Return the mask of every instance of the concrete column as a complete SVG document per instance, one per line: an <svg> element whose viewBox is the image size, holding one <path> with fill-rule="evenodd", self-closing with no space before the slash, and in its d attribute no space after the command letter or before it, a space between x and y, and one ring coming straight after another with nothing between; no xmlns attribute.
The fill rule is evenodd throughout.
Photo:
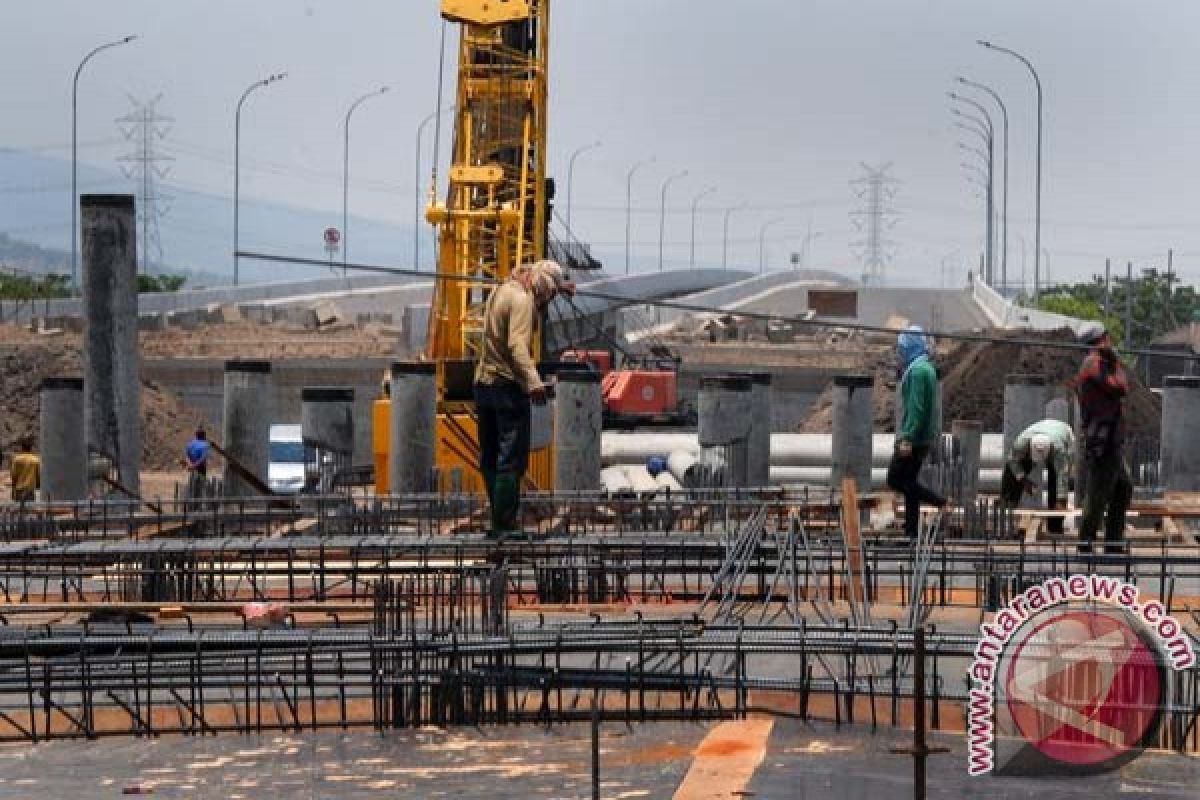
<svg viewBox="0 0 1200 800"><path fill-rule="evenodd" d="M752 380L747 376L722 375L703 378L698 396L698 441L701 448L720 448L727 453L725 486L745 488L748 484L747 466L750 428L754 409L752 399Z"/></svg>
<svg viewBox="0 0 1200 800"><path fill-rule="evenodd" d="M873 451L873 377L869 375L840 375L833 378L832 474L832 486L840 487L845 476L854 478L859 492L871 492L871 475Z"/></svg>
<svg viewBox="0 0 1200 800"><path fill-rule="evenodd" d="M980 465L983 427L980 421L954 420L951 431L959 443L963 473L961 502L965 505L973 504L978 496L980 476Z"/></svg>
<svg viewBox="0 0 1200 800"><path fill-rule="evenodd" d="M602 429L603 425L603 403L600 374L592 371L563 371L558 373L554 406L555 488L560 491L594 490L600 487Z"/></svg>
<svg viewBox="0 0 1200 800"><path fill-rule="evenodd" d="M274 381L270 361L227 361L225 365L223 407L223 435L220 443L229 458L265 484L268 480L270 427L275 421L276 405ZM258 496L261 492L227 463L224 475L224 494L229 497Z"/></svg>
<svg viewBox="0 0 1200 800"><path fill-rule="evenodd" d="M418 493L435 490L432 479L436 462L437 396L435 364L426 362L400 362L392 364L391 393L391 424L389 450L389 469L390 489L393 494Z"/></svg>
<svg viewBox="0 0 1200 800"><path fill-rule="evenodd" d="M1065 395L1060 395L1050 398L1046 404L1044 414L1044 418L1058 420L1069 424L1073 423L1071 414L1072 410L1070 401Z"/></svg>
<svg viewBox="0 0 1200 800"><path fill-rule="evenodd" d="M764 372L743 373L751 380L751 397L752 411L748 436L747 459L747 485L753 487L764 487L769 485L770 451L772 424L771 374Z"/></svg>
<svg viewBox="0 0 1200 800"><path fill-rule="evenodd" d="M1166 491L1193 492L1200 491L1200 376L1166 376L1164 380L1162 397L1161 442L1162 483Z"/></svg>
<svg viewBox="0 0 1200 800"><path fill-rule="evenodd" d="M140 394L136 249L136 219L133 195L83 195L81 199L82 255L83 275L85 424L87 448L108 460L116 468L118 482L132 493L139 493L142 449Z"/></svg>
<svg viewBox="0 0 1200 800"><path fill-rule="evenodd" d="M84 381L80 378L46 378L39 387L40 411L40 445L42 495L44 502L68 502L85 500L88 494L87 458L84 424Z"/></svg>
<svg viewBox="0 0 1200 800"><path fill-rule="evenodd" d="M302 440L310 454L315 451L316 461L306 468L308 484L321 494L333 491L333 479L336 474L352 466L355 442L354 410L355 392L353 388L339 387L304 387L301 392ZM313 462L311 454L305 461Z"/></svg>
<svg viewBox="0 0 1200 800"><path fill-rule="evenodd" d="M1006 381L1004 396L1003 435L1005 459L1016 437L1030 425L1045 418L1046 409L1049 393L1045 377L1034 375L1009 375Z"/></svg>

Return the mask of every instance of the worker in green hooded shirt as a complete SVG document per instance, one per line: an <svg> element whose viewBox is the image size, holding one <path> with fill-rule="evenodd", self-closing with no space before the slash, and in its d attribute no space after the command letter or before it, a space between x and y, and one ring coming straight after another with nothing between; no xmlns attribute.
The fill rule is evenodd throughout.
<svg viewBox="0 0 1200 800"><path fill-rule="evenodd" d="M887 473L887 486L905 497L904 531L910 543L916 541L919 526L920 504L944 507L945 499L919 482L921 468L933 442L940 433L940 390L937 372L929 357L927 337L920 327L912 325L899 335L897 352L900 368L899 393L900 407L894 451Z"/></svg>

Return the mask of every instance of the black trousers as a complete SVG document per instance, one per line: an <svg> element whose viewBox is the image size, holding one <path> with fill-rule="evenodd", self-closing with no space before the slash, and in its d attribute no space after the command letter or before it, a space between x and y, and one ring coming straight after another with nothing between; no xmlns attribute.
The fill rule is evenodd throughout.
<svg viewBox="0 0 1200 800"><path fill-rule="evenodd" d="M480 471L485 483L491 509L491 530L499 535L514 532L520 528L520 482L527 469L530 449L531 405L529 397L515 383L505 382L491 385L477 384L474 388L480 449Z"/></svg>
<svg viewBox="0 0 1200 800"><path fill-rule="evenodd" d="M940 495L919 483L919 473L929 450L928 446L914 446L910 455L902 458L897 452L893 454L887 473L887 484L890 489L905 496L905 513L904 528L906 536L913 541L918 537L921 504L940 506L946 502Z"/></svg>
<svg viewBox="0 0 1200 800"><path fill-rule="evenodd" d="M1124 551L1123 539L1127 511L1132 498L1133 486L1121 452L1115 448L1111 452L1100 457L1087 459L1087 473L1088 477L1084 502L1084 510L1080 530L1080 550L1090 552L1101 524L1105 530L1105 552L1119 553Z"/></svg>

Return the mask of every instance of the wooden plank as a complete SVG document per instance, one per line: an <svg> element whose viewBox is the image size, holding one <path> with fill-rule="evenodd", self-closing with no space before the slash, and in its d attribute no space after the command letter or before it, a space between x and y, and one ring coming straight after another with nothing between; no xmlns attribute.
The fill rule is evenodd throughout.
<svg viewBox="0 0 1200 800"><path fill-rule="evenodd" d="M744 794L766 754L768 741L773 727L773 718L752 718L744 720L722 722L712 729L696 750L692 764L673 796L673 800L724 800Z"/></svg>
<svg viewBox="0 0 1200 800"><path fill-rule="evenodd" d="M865 571L857 493L857 486L855 478L844 478L842 484L842 507L841 511L843 530L849 573L849 595L853 609L857 609L865 600L865 583L863 578ZM857 613L853 617L859 619Z"/></svg>

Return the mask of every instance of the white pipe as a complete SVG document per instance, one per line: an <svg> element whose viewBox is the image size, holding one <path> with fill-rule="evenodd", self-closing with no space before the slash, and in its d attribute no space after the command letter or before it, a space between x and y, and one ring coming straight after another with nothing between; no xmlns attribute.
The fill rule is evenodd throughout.
<svg viewBox="0 0 1200 800"><path fill-rule="evenodd" d="M645 499L651 498L658 494L661 488L655 479L643 465L629 465L624 469L634 492L639 496Z"/></svg>
<svg viewBox="0 0 1200 800"><path fill-rule="evenodd" d="M828 467L808 467L772 466L770 473L771 486L794 486L803 485L828 487L831 477L832 469ZM979 487L980 491L995 493L1000 491L1002 469L981 469ZM887 468L873 468L872 473L872 489L878 491L886 489ZM632 476L646 471L644 467L637 464L608 468L604 471L622 469L626 475ZM632 491L643 494L643 489L635 485ZM661 473L660 478L669 473Z"/></svg>
<svg viewBox="0 0 1200 800"><path fill-rule="evenodd" d="M628 433L605 431L602 440L602 458L605 465L618 464L645 463L653 456L668 457L678 453L699 457L700 450L695 433L681 432L666 433L644 432ZM774 433L771 439L771 466L776 467L828 467L832 460L832 434ZM980 466L985 469L1001 469L1004 462L1002 434L984 434L981 443ZM890 434L873 434L873 467L887 467L894 445L894 436Z"/></svg>
<svg viewBox="0 0 1200 800"><path fill-rule="evenodd" d="M627 474L625 466L615 465L602 469L600 477L602 487L612 495L628 496L633 494L633 488Z"/></svg>

